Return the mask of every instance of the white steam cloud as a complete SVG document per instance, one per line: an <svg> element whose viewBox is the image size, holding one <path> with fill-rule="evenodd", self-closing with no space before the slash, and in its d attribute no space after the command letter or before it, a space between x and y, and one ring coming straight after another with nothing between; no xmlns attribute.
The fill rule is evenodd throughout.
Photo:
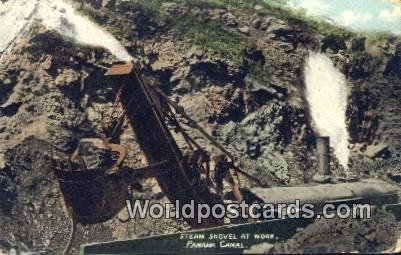
<svg viewBox="0 0 401 255"><path fill-rule="evenodd" d="M82 16L63 0L10 0L4 3L0 2L0 53L9 50L17 39L29 31L35 21L39 21L48 29L57 31L63 35L74 39L79 43L87 45L105 48L122 61L131 61L132 57L120 43L110 34L88 19Z"/></svg>
<svg viewBox="0 0 401 255"><path fill-rule="evenodd" d="M342 166L346 169L348 168L349 153L348 144L349 136L346 124L346 111L348 94L348 90L345 76L338 70L327 56L319 53L309 52L309 56L306 62L305 71L306 98L309 104L310 112L316 132L322 136L329 136L335 154Z"/></svg>

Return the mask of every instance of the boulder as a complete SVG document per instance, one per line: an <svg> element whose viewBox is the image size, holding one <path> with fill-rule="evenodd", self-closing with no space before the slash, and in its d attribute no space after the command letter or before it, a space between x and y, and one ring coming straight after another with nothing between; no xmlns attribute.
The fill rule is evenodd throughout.
<svg viewBox="0 0 401 255"><path fill-rule="evenodd" d="M85 138L80 140L77 148L79 157L84 161L87 169L104 168L110 167L113 163L112 155L110 151L101 139L95 138Z"/></svg>
<svg viewBox="0 0 401 255"><path fill-rule="evenodd" d="M250 28L247 26L241 26L239 29L240 32L245 34L249 34L250 32Z"/></svg>
<svg viewBox="0 0 401 255"><path fill-rule="evenodd" d="M262 20L258 18L252 21L252 26L257 29L258 29L260 28L262 24Z"/></svg>
<svg viewBox="0 0 401 255"><path fill-rule="evenodd" d="M180 15L183 11L183 8L179 4L171 2L166 2L162 3L162 8L166 11L168 15L172 16L176 15ZM194 10L191 11L195 12Z"/></svg>
<svg viewBox="0 0 401 255"><path fill-rule="evenodd" d="M14 102L16 103L5 104L7 105L0 106L0 116L11 116L15 115L18 111L20 107L23 104L20 102Z"/></svg>
<svg viewBox="0 0 401 255"><path fill-rule="evenodd" d="M325 52L329 50L330 50L334 53L338 53L341 49L342 50L346 49L346 45L344 41L340 38L331 34L323 39L322 51Z"/></svg>
<svg viewBox="0 0 401 255"><path fill-rule="evenodd" d="M375 145L371 145L367 147L365 153L367 157L372 158L376 158L380 157L387 158L390 156L390 152L387 144L379 144Z"/></svg>
<svg viewBox="0 0 401 255"><path fill-rule="evenodd" d="M266 33L270 33L272 38L272 39L284 42L288 42L292 43L296 40L296 36L295 32L292 28L287 25L283 25L278 23L274 23L276 24L271 24L267 30L266 29Z"/></svg>
<svg viewBox="0 0 401 255"><path fill-rule="evenodd" d="M255 5L254 8L256 11L260 11L264 9L265 8L261 5Z"/></svg>
<svg viewBox="0 0 401 255"><path fill-rule="evenodd" d="M266 31L269 28L273 21L273 18L272 17L268 17L264 19L261 23L260 27L258 29Z"/></svg>
<svg viewBox="0 0 401 255"><path fill-rule="evenodd" d="M224 25L227 26L232 27L236 27L238 24L235 19L235 16L233 14L229 13L226 13L222 15L221 19Z"/></svg>

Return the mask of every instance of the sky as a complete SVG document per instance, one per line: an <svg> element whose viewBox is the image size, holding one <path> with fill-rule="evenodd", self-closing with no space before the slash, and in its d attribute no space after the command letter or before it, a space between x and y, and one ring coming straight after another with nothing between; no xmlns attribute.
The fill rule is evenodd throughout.
<svg viewBox="0 0 401 255"><path fill-rule="evenodd" d="M401 34L401 0L289 0L289 4L291 8L301 8L305 10L308 15L320 17L355 31L390 31L397 34Z"/></svg>

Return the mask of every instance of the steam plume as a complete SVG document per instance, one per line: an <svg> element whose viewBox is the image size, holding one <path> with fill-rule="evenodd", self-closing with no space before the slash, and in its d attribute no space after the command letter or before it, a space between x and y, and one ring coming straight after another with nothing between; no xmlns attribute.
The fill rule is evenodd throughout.
<svg viewBox="0 0 401 255"><path fill-rule="evenodd" d="M348 90L345 76L338 70L327 56L319 53L309 52L309 56L306 62L305 71L306 97L310 108L310 112L316 132L322 136L330 136L331 142L335 154L342 166L346 169L348 168L349 151L348 146L349 135L347 130L346 121L346 110L348 94Z"/></svg>
<svg viewBox="0 0 401 255"><path fill-rule="evenodd" d="M41 23L49 29L58 31L62 35L75 39L79 43L87 45L101 47L108 50L120 60L125 61L129 61L133 59L123 46L110 34L86 18L82 16L63 0L10 0L4 3L0 3L0 53L10 48L17 39L28 31L36 20L41 21Z"/></svg>

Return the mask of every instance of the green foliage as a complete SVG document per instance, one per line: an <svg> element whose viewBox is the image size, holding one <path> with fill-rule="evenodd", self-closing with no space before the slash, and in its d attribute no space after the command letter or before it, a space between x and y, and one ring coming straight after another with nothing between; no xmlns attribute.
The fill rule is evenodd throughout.
<svg viewBox="0 0 401 255"><path fill-rule="evenodd" d="M235 8L248 8L253 7L250 2L256 1L240 0L173 0L168 1L164 0L133 0L132 2L140 6L140 8L153 13L164 19L170 26L175 35L188 40L195 45L206 51L214 52L238 65L242 64L243 52L250 42L248 38L238 32L226 30L221 24L214 22L205 22L189 16L177 17L166 17L166 15L161 7L163 2L174 2L192 8L196 7L201 9L214 8L220 8L224 9Z"/></svg>
<svg viewBox="0 0 401 255"><path fill-rule="evenodd" d="M162 16L164 15L164 13L161 7L164 2L169 2L165 0L132 0L130 1L134 8L139 8L139 9L147 14L150 14Z"/></svg>
<svg viewBox="0 0 401 255"><path fill-rule="evenodd" d="M272 15L285 20L293 19L297 19L304 22L305 26L311 33L316 32L326 35L334 35L344 39L352 37L352 32L346 29L321 19L309 17L303 10L296 10L286 7L287 0L191 0L174 0L172 1L181 3L191 7L208 8L242 9L245 11L253 10L256 5L264 6L264 10L260 10L259 12L264 12L268 15Z"/></svg>
<svg viewBox="0 0 401 255"><path fill-rule="evenodd" d="M255 5L260 5L265 7L278 6L284 4L288 1L286 0L265 0L267 1L261 0L170 0L170 2L175 2L181 4L183 4L189 6L203 8L227 8L225 9L234 8L249 9L253 9Z"/></svg>
<svg viewBox="0 0 401 255"><path fill-rule="evenodd" d="M388 41L390 39L395 39L399 38L399 37L390 32L382 32L376 31L378 32L369 32L361 33L362 36L366 37L369 42L373 44L381 44Z"/></svg>
<svg viewBox="0 0 401 255"><path fill-rule="evenodd" d="M255 5L259 5L263 7L259 12L278 17L285 20L298 20L303 23L304 30L310 33L318 33L326 36L330 35L345 40L360 36L365 36L371 43L380 43L385 41L392 36L390 33L379 32L375 33L354 33L346 29L321 18L314 18L307 15L304 11L291 9L285 6L286 0L131 0L123 2L133 10L140 11L146 19L152 19L149 17L156 17L166 21L171 31L176 35L188 40L195 45L206 51L210 51L216 53L238 65L242 64L244 49L248 47L252 42L248 37L234 30L226 28L221 24L217 22L198 20L194 17L185 15L182 17L169 17L162 7L163 3L173 2L190 8L211 9L216 8L225 9L230 11L239 10L246 12L252 15ZM80 11L100 24L104 24L107 18L92 8L82 4ZM111 27L107 29L117 36L121 35L122 28L116 27Z"/></svg>
<svg viewBox="0 0 401 255"><path fill-rule="evenodd" d="M212 22L205 23L192 18L187 17L182 19L174 25L173 31L178 35L190 40L194 44L206 51L212 51L230 60L236 64L242 64L243 53L246 47L250 44L250 40L240 33L226 30L219 24Z"/></svg>

